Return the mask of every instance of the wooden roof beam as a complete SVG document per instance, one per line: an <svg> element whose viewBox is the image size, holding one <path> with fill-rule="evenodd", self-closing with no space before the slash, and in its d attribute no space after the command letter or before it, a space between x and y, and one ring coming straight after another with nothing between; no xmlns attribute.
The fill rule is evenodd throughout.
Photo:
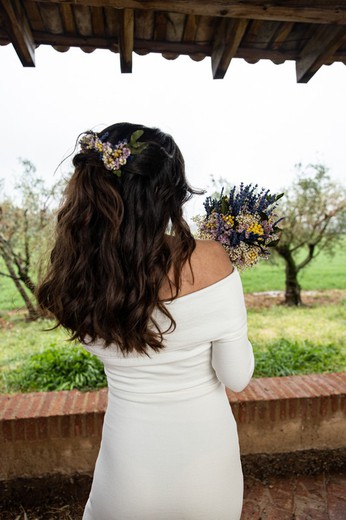
<svg viewBox="0 0 346 520"><path fill-rule="evenodd" d="M340 26L336 32L335 28L323 27L313 38L309 39L307 43L299 55L299 57L296 62L296 74L298 83L307 83L323 64L327 60L328 56L333 56L334 54L342 45L346 43L346 29L344 26Z"/></svg>
<svg viewBox="0 0 346 520"><path fill-rule="evenodd" d="M346 0L306 0L284 1L268 0L264 2L259 0L152 0L148 1L132 0L33 0L43 2L49 2L100 7L111 7L121 9L128 9L166 11L196 15L266 20L326 24L346 24Z"/></svg>
<svg viewBox="0 0 346 520"><path fill-rule="evenodd" d="M236 54L244 34L249 21L244 19L239 19L229 20L223 19L221 22L214 45L211 58L213 78L216 79L222 79L225 75L232 59Z"/></svg>
<svg viewBox="0 0 346 520"><path fill-rule="evenodd" d="M25 67L35 67L35 46L34 42L27 19L19 0L0 0L0 9L4 16L6 30L20 60Z"/></svg>
<svg viewBox="0 0 346 520"><path fill-rule="evenodd" d="M120 64L122 73L132 73L132 55L134 44L134 13L132 9L125 9L120 12L119 42Z"/></svg>

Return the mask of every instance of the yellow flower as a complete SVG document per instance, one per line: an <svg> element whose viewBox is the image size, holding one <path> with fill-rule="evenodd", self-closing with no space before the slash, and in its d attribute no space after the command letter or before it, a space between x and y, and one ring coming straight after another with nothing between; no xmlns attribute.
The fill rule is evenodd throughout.
<svg viewBox="0 0 346 520"><path fill-rule="evenodd" d="M259 224L258 223L254 223L246 229L248 233L253 233L259 235L263 235L264 233L263 227Z"/></svg>
<svg viewBox="0 0 346 520"><path fill-rule="evenodd" d="M233 226L234 224L234 217L230 215L221 215L223 221L230 226Z"/></svg>

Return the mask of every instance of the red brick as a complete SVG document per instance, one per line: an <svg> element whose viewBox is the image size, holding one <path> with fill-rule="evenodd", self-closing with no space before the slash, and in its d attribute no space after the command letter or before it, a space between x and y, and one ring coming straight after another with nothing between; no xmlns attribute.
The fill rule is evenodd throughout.
<svg viewBox="0 0 346 520"><path fill-rule="evenodd" d="M26 419L25 422L25 439L28 441L35 440L37 439L36 424L37 420L35 419Z"/></svg>
<svg viewBox="0 0 346 520"><path fill-rule="evenodd" d="M262 403L258 403L257 408L257 415L260 420L266 420L268 415L268 403L266 402Z"/></svg>
<svg viewBox="0 0 346 520"><path fill-rule="evenodd" d="M74 431L74 436L79 437L85 437L86 435L84 416L80 414L75 414L74 417L73 427Z"/></svg>
<svg viewBox="0 0 346 520"><path fill-rule="evenodd" d="M10 420L15 418L17 410L20 405L22 401L22 394L14 394L12 395L11 395L8 401L5 409L2 414L2 419L5 420Z"/></svg>
<svg viewBox="0 0 346 520"><path fill-rule="evenodd" d="M279 410L279 415L281 420L282 420L286 419L287 415L287 400L282 400L280 401Z"/></svg>
<svg viewBox="0 0 346 520"><path fill-rule="evenodd" d="M342 474L338 475L330 475L326 484L328 497L332 496L336 496L346 501L346 474Z"/></svg>
<svg viewBox="0 0 346 520"><path fill-rule="evenodd" d="M95 424L95 415L97 415L93 413L89 413L84 415L84 420L86 432L87 436L91 436L94 435L96 429Z"/></svg>
<svg viewBox="0 0 346 520"><path fill-rule="evenodd" d="M38 439L47 439L48 437L48 422L49 418L45 417L41 417L36 419L37 429L37 433Z"/></svg>
<svg viewBox="0 0 346 520"><path fill-rule="evenodd" d="M292 379L292 381L287 380L287 378L280 383L280 385L282 390L284 390L286 398L295 398L296 396L295 390L292 387L294 383L295 379Z"/></svg>
<svg viewBox="0 0 346 520"><path fill-rule="evenodd" d="M295 489L295 495L304 498L308 499L312 501L321 502L326 502L326 482L324 474L319 475L311 476L301 476L297 478L297 483Z"/></svg>
<svg viewBox="0 0 346 520"><path fill-rule="evenodd" d="M70 411L74 413L75 414L82 413L84 412L86 408L86 404L87 394L84 392L76 392L75 394L75 398L73 406L73 410Z"/></svg>
<svg viewBox="0 0 346 520"><path fill-rule="evenodd" d="M334 395L330 397L331 405L331 409L333 413L337 412L340 407L341 409L341 401L345 401L345 399L340 399L342 398L338 395Z"/></svg>
<svg viewBox="0 0 346 520"><path fill-rule="evenodd" d="M3 420L1 421L2 425L2 435L5 442L12 442L13 440L13 421L9 420Z"/></svg>
<svg viewBox="0 0 346 520"><path fill-rule="evenodd" d="M309 407L309 402L310 402L308 398L303 398L305 399L299 399L299 415L301 418L303 422L305 422L309 414L310 406Z"/></svg>
<svg viewBox="0 0 346 520"><path fill-rule="evenodd" d="M99 435L101 435L103 427L104 419L104 413L98 413L96 416L96 425L97 429L96 433Z"/></svg>
<svg viewBox="0 0 346 520"><path fill-rule="evenodd" d="M310 410L310 414L311 418L319 418L320 416L319 412L320 410L320 397L315 397L310 400L311 405Z"/></svg>
<svg viewBox="0 0 346 520"><path fill-rule="evenodd" d="M104 412L105 411L107 407L108 397L108 390L107 388L103 388L105 389L101 389L98 393L99 397L99 410Z"/></svg>
<svg viewBox="0 0 346 520"><path fill-rule="evenodd" d="M298 406L300 399L289 399L288 402L288 409L289 417L292 419L296 418L298 409Z"/></svg>
<svg viewBox="0 0 346 520"><path fill-rule="evenodd" d="M324 393L325 392L321 392L321 388L320 383L316 377L313 377L316 375L307 375L309 376L304 376L305 382L309 387L310 391L310 396L313 397L318 396Z"/></svg>
<svg viewBox="0 0 346 520"><path fill-rule="evenodd" d="M309 376L301 376L299 380L299 386L301 390L301 397L311 397L315 395L314 392L310 386L310 381Z"/></svg>
<svg viewBox="0 0 346 520"><path fill-rule="evenodd" d="M269 406L269 412L270 420L273 422L277 421L276 420L276 416L277 402L276 400L272 400L268 402Z"/></svg>
<svg viewBox="0 0 346 520"><path fill-rule="evenodd" d="M255 395L257 400L267 400L267 396L268 394L264 389L260 379L253 379L251 383L251 391L253 391Z"/></svg>
<svg viewBox="0 0 346 520"><path fill-rule="evenodd" d="M260 517L260 509L258 503L249 500L245 500L243 506L241 518L241 520L258 520Z"/></svg>
<svg viewBox="0 0 346 520"><path fill-rule="evenodd" d="M67 393L65 400L62 407L62 412L64 415L73 413L74 409L74 404L76 397L76 391L71 391Z"/></svg>
<svg viewBox="0 0 346 520"><path fill-rule="evenodd" d="M326 504L322 502L315 502L309 499L308 501L298 497L296 497L295 502L295 520L328 520L328 513Z"/></svg>
<svg viewBox="0 0 346 520"><path fill-rule="evenodd" d="M231 411L236 421L238 421L239 409L240 404L239 402L235 402L235 403L230 404Z"/></svg>
<svg viewBox="0 0 346 520"><path fill-rule="evenodd" d="M346 499L335 496L331 496L328 500L328 520L341 520L346 518Z"/></svg>
<svg viewBox="0 0 346 520"><path fill-rule="evenodd" d="M47 392L45 395L44 402L41 409L41 415L46 417L51 416L62 415L63 406L69 392L65 391L63 392Z"/></svg>
<svg viewBox="0 0 346 520"><path fill-rule="evenodd" d="M69 437L72 433L71 422L71 416L67 415L63 416L60 417L60 431L61 437L65 438Z"/></svg>
<svg viewBox="0 0 346 520"><path fill-rule="evenodd" d="M253 422L255 419L257 415L257 404L259 403L253 402L249 402L245 404L247 417L247 422Z"/></svg>
<svg viewBox="0 0 346 520"><path fill-rule="evenodd" d="M335 387L339 392L340 393L346 393L346 372L341 372L343 373L336 373L328 374L330 383L331 384L335 385Z"/></svg>
<svg viewBox="0 0 346 520"><path fill-rule="evenodd" d="M10 400L10 396L7 394L0 394L0 420L1 420L6 409L7 405Z"/></svg>
<svg viewBox="0 0 346 520"><path fill-rule="evenodd" d="M340 386L334 379L332 380L328 378L328 374L316 374L313 376L316 384L318 385L319 395L327 395L340 393Z"/></svg>
<svg viewBox="0 0 346 520"><path fill-rule="evenodd" d="M24 419L32 416L31 413L32 406L35 399L34 394L30 393L32 394L25 394L21 395L21 398L15 413L15 417L18 419Z"/></svg>
<svg viewBox="0 0 346 520"><path fill-rule="evenodd" d="M51 417L46 417L48 425L48 435L49 439L58 438L62 437L61 436L60 425L60 416L49 416Z"/></svg>
<svg viewBox="0 0 346 520"><path fill-rule="evenodd" d="M239 423L246 423L247 417L247 408L248 408L246 403L239 403L238 415L238 419Z"/></svg>
<svg viewBox="0 0 346 520"><path fill-rule="evenodd" d="M253 381L251 381L247 388L242 392L236 394L237 398L241 401L252 401L257 400L258 397L256 393L255 389L253 385Z"/></svg>
<svg viewBox="0 0 346 520"><path fill-rule="evenodd" d="M322 417L325 417L328 413L330 407L329 405L330 401L330 397L328 396L321 396L319 400L320 400L320 407L319 412Z"/></svg>
<svg viewBox="0 0 346 520"><path fill-rule="evenodd" d="M85 411L88 412L97 412L97 393L95 392L87 392L86 394L86 398Z"/></svg>
<svg viewBox="0 0 346 520"><path fill-rule="evenodd" d="M25 439L25 419L18 419L14 421L13 422L13 428L14 440L17 441L24 441Z"/></svg>
<svg viewBox="0 0 346 520"><path fill-rule="evenodd" d="M313 395L313 392L312 392L308 382L305 382L303 378L296 376L298 377L292 377L292 381L289 383L291 389L296 397L304 398Z"/></svg>
<svg viewBox="0 0 346 520"><path fill-rule="evenodd" d="M265 516L261 516L258 518L262 519L262 518L266 520L292 520L292 518L296 519L297 518L292 516L293 512L294 511L285 511L280 508L278 508L273 505L267 505L263 511L263 512Z"/></svg>

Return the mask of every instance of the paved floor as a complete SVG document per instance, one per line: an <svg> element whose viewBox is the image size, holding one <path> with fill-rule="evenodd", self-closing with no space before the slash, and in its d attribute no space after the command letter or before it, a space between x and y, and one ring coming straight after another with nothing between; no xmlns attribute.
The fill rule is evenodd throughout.
<svg viewBox="0 0 346 520"><path fill-rule="evenodd" d="M322 474L320 475L283 478L271 478L265 483L252 478L246 480L245 485L243 514L240 520L346 520L346 474Z"/></svg>
<svg viewBox="0 0 346 520"><path fill-rule="evenodd" d="M241 520L346 520L346 474L323 474L314 476L304 476L284 478L269 478L265 483L252 477L245 480L244 506ZM24 507L17 503L10 509L0 511L0 520L81 520L84 503L60 499L34 507ZM154 520L169 520L159 518Z"/></svg>

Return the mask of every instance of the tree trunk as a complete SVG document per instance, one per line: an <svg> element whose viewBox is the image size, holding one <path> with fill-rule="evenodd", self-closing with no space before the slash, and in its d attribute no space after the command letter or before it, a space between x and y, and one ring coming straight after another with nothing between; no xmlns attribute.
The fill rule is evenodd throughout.
<svg viewBox="0 0 346 520"><path fill-rule="evenodd" d="M298 282L297 276L298 272L292 265L291 263L286 263L286 269L285 292L285 304L292 306L297 306L302 304L301 295L301 288Z"/></svg>
<svg viewBox="0 0 346 520"><path fill-rule="evenodd" d="M23 300L28 311L30 321L31 320L35 320L39 317L39 313L32 303L25 290L22 286L14 270L13 269L9 259L6 254L2 254L5 264L12 279L15 285Z"/></svg>
<svg viewBox="0 0 346 520"><path fill-rule="evenodd" d="M296 265L295 261L291 252L287 246L278 246L277 251L284 260L286 265L285 270L285 299L284 304L292 306L297 306L302 305L301 294L301 288L298 282L298 274L299 270Z"/></svg>

